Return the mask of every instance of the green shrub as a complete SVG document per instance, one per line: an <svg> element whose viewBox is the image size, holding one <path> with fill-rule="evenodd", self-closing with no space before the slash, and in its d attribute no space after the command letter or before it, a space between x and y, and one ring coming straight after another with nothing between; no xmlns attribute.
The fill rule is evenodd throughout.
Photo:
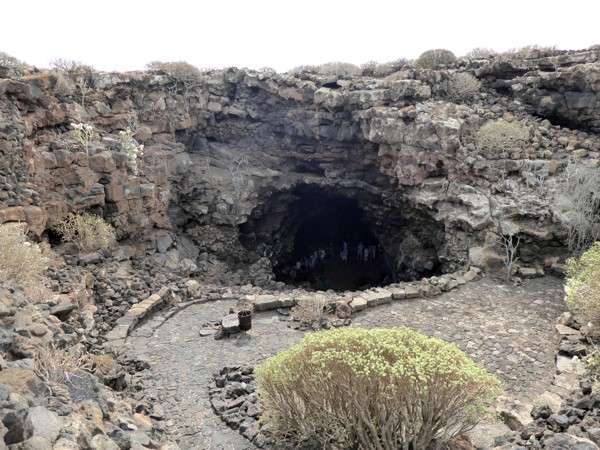
<svg viewBox="0 0 600 450"><path fill-rule="evenodd" d="M277 440L288 440L294 443L304 442L325 447L332 444L339 448L368 449L425 449L434 441L440 445L471 429L479 422L492 414L490 404L500 392L499 381L476 364L455 346L407 329L343 329L309 334L300 342L270 358L257 369L257 380L264 413L261 418L269 431Z"/></svg>
<svg viewBox="0 0 600 450"><path fill-rule="evenodd" d="M415 68L420 69L433 69L437 68L441 66L447 66L456 63L457 59L453 52L449 50L445 49L432 49L424 52L415 60L414 64Z"/></svg>
<svg viewBox="0 0 600 450"><path fill-rule="evenodd" d="M32 243L28 240L23 228L20 224L0 225L0 281L14 280L26 288L33 287L43 283L43 274L48 265L48 261L37 244Z"/></svg>
<svg viewBox="0 0 600 450"><path fill-rule="evenodd" d="M521 149L525 144L529 142L529 131L528 127L515 123L510 123L502 121L497 121L493 122L488 122L479 129L476 134L476 143L481 149L490 150L496 152L501 152L514 149Z"/></svg>
<svg viewBox="0 0 600 450"><path fill-rule="evenodd" d="M80 215L71 213L53 228L62 236L63 242L73 242L80 251L92 251L105 250L111 248L116 242L116 234L114 228L101 217L94 215L85 213Z"/></svg>
<svg viewBox="0 0 600 450"><path fill-rule="evenodd" d="M125 153L127 157L127 166L129 167L133 174L138 175L138 157L142 157L143 153L144 145L137 142L133 136L134 132L129 126L123 131L119 131L120 140L122 148Z"/></svg>
<svg viewBox="0 0 600 450"><path fill-rule="evenodd" d="M569 308L587 322L592 326L581 328L586 330L591 334L595 336L600 336L600 241L594 244L578 258L571 258L567 260L568 267L566 287L566 302Z"/></svg>

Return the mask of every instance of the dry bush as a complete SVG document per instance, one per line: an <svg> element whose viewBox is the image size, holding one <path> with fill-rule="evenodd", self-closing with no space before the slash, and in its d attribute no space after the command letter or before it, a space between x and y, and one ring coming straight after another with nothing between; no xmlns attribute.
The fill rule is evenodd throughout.
<svg viewBox="0 0 600 450"><path fill-rule="evenodd" d="M475 135L476 143L481 149L489 150L495 152L501 152L514 149L521 149L529 142L530 136L529 127L515 123L510 123L502 121L489 121L478 130Z"/></svg>
<svg viewBox="0 0 600 450"><path fill-rule="evenodd" d="M449 50L445 49L432 49L424 52L416 59L414 63L414 67L418 69L434 69L443 66L447 66L456 63L457 59L453 52Z"/></svg>
<svg viewBox="0 0 600 450"><path fill-rule="evenodd" d="M367 62L360 65L360 66L362 73L363 76L372 76L377 67L381 64L376 61L369 61Z"/></svg>
<svg viewBox="0 0 600 450"><path fill-rule="evenodd" d="M164 72L170 76L174 81L182 83L188 87L198 84L202 78L202 71L195 66L184 61L169 62L153 61L147 64L146 63L146 68L152 70L159 70Z"/></svg>
<svg viewBox="0 0 600 450"><path fill-rule="evenodd" d="M455 73L449 80L447 80L444 84L443 88L445 92L445 95L448 99L456 101L465 101L474 98L480 91L481 87L481 83L477 78L470 74L465 72Z"/></svg>
<svg viewBox="0 0 600 450"><path fill-rule="evenodd" d="M48 261L38 245L29 241L21 224L5 224L0 226L0 281L13 280L19 283L27 290L41 288L44 284L45 278L43 274L48 265Z"/></svg>
<svg viewBox="0 0 600 450"><path fill-rule="evenodd" d="M474 48L465 55L466 58L477 59L488 59L492 57L493 56L498 55L496 51L492 49L479 47L475 47L477 48Z"/></svg>
<svg viewBox="0 0 600 450"><path fill-rule="evenodd" d="M371 76L379 78L384 77L399 71L404 68L411 67L411 61L405 58L400 58L400 59L393 61L385 63L379 63L375 61L370 61L361 65L362 73L365 76Z"/></svg>
<svg viewBox="0 0 600 450"><path fill-rule="evenodd" d="M556 186L555 202L557 207L557 217L567 227L568 233L567 243L570 251L575 255L579 255L600 239L600 168L584 166L576 163L569 163L563 172L561 177Z"/></svg>
<svg viewBox="0 0 600 450"><path fill-rule="evenodd" d="M600 242L596 242L578 258L571 258L567 260L568 267L567 280L565 290L567 295L565 299L568 306L585 321L584 325L589 325L581 328L596 337L600 336Z"/></svg>
<svg viewBox="0 0 600 450"><path fill-rule="evenodd" d="M301 298L298 303L292 310L292 316L301 322L301 323L310 325L320 321L328 305L326 298L321 295L312 295L312 296Z"/></svg>
<svg viewBox="0 0 600 450"><path fill-rule="evenodd" d="M24 75L27 69L27 64L20 60L4 52L0 52L0 66L7 67L9 70L8 74L11 76L18 77Z"/></svg>
<svg viewBox="0 0 600 450"><path fill-rule="evenodd" d="M322 448L383 449L427 449L434 442L439 446L449 442L452 438L473 428L476 424L492 415L490 404L500 392L500 383L496 378L477 365L455 346L407 329L360 329L345 328L309 334L299 343L279 353L261 365L256 372L263 413L261 419L266 424L266 428L276 439L294 444L304 443Z"/></svg>
<svg viewBox="0 0 600 450"><path fill-rule="evenodd" d="M94 71L94 67L86 64L80 61L64 58L55 58L50 61L49 65L51 70L57 72L80 73L89 72Z"/></svg>
<svg viewBox="0 0 600 450"><path fill-rule="evenodd" d="M503 59L511 59L515 58L532 59L553 56L557 54L558 50L556 46L527 45L522 47L514 48L510 49L505 52L500 53L498 56Z"/></svg>
<svg viewBox="0 0 600 450"><path fill-rule="evenodd" d="M362 75L362 71L359 67L355 65L350 63L338 62L330 62L316 66L316 72L321 75L328 76L335 76L345 78L350 78L354 76L358 76Z"/></svg>
<svg viewBox="0 0 600 450"><path fill-rule="evenodd" d="M319 65L303 65L292 68L288 73L298 77L311 74L326 76L334 76L342 78L350 78L354 76L362 76L362 69L354 64L339 62L330 62Z"/></svg>
<svg viewBox="0 0 600 450"><path fill-rule="evenodd" d="M49 387L54 383L63 384L72 383L73 378L81 371L91 369L90 355L86 354L81 348L75 347L68 349L57 348L53 343L46 346L41 346L37 348L34 358L34 370L37 376Z"/></svg>
<svg viewBox="0 0 600 450"><path fill-rule="evenodd" d="M308 74L316 74L317 72L317 66L313 65L299 65L301 66L296 66L289 70L288 73L294 76L300 77L300 76Z"/></svg>
<svg viewBox="0 0 600 450"><path fill-rule="evenodd" d="M57 225L52 228L61 235L63 242L73 242L80 251L91 251L106 250L112 248L116 243L116 233L114 228L101 217L94 215L85 213L80 215L71 213Z"/></svg>
<svg viewBox="0 0 600 450"><path fill-rule="evenodd" d="M274 75L278 72L273 68L268 66L265 66L258 69L258 72L270 75Z"/></svg>
<svg viewBox="0 0 600 450"><path fill-rule="evenodd" d="M115 359L111 356L107 354L103 354L99 355L90 355L89 360L91 367L99 370L102 374L106 375L113 371L117 366Z"/></svg>

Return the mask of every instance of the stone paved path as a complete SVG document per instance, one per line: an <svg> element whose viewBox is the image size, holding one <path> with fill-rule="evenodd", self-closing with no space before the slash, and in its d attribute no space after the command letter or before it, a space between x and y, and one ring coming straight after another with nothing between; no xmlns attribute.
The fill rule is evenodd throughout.
<svg viewBox="0 0 600 450"><path fill-rule="evenodd" d="M549 388L555 368L554 361L556 338L553 325L556 318L565 310L561 281L550 277L527 280L519 287L487 279L461 286L459 290L428 299L405 300L370 308L357 314L351 325L357 327L381 327L406 326L454 342L475 360L497 374L504 383L508 395L523 400L530 400ZM177 440L182 449L230 449L237 450L254 448L249 442L225 426L212 411L208 400L207 387L213 373L228 365L257 364L302 337L303 333L289 329L286 322L281 322L275 310L255 314L252 330L230 339L215 341L212 336L200 337L198 331L204 324L218 322L236 300L217 300L212 302L190 306L158 327L163 318L157 316L133 332L126 345L129 353L150 363L151 369L143 372L148 396L161 404L169 418L167 432Z"/></svg>

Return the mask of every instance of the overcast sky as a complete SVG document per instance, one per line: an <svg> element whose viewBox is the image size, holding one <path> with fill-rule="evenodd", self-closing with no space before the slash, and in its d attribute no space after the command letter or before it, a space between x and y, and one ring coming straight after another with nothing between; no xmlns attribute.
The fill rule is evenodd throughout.
<svg viewBox="0 0 600 450"><path fill-rule="evenodd" d="M501 0L497 1L473 0L387 0L338 1L322 0L166 0L162 1L112 0L89 1L55 0L2 0L1 5L0 50L38 67L47 67L52 58L79 60L103 71L141 70L150 61L186 61L201 68L234 66L258 69L267 66L282 72L299 65L339 61L360 64L371 60L385 62L403 57L412 59L431 48L448 48L459 57L475 47L493 48L498 51L533 44L569 49L582 49L600 43L600 0Z"/></svg>

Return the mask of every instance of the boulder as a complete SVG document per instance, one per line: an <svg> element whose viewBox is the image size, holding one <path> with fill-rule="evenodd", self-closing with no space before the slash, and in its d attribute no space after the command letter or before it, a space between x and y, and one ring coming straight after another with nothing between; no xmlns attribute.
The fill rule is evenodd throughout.
<svg viewBox="0 0 600 450"><path fill-rule="evenodd" d="M340 319L347 319L351 317L352 313L352 309L349 305L348 302L342 300L338 300L335 305L336 307L335 312L336 310L336 316Z"/></svg>
<svg viewBox="0 0 600 450"><path fill-rule="evenodd" d="M43 404L48 394L48 388L32 371L19 368L7 368L0 371L0 384L8 385L12 393L18 394L22 398L28 402L29 406L39 406Z"/></svg>
<svg viewBox="0 0 600 450"><path fill-rule="evenodd" d="M239 318L237 314L227 314L222 320L221 324L223 332L228 334L232 334L240 332L240 325Z"/></svg>
<svg viewBox="0 0 600 450"><path fill-rule="evenodd" d="M191 279L186 282L186 286L187 292L189 297L192 297L198 293L201 288L201 284L196 280L195 279Z"/></svg>
<svg viewBox="0 0 600 450"><path fill-rule="evenodd" d="M59 434L63 427L63 422L57 414L41 406L29 408L29 417L31 421L33 429L33 436L47 438L50 442L54 442L58 438Z"/></svg>
<svg viewBox="0 0 600 450"><path fill-rule="evenodd" d="M367 308L367 300L360 296L357 296L353 298L349 304L352 309L353 312L356 312L361 311Z"/></svg>
<svg viewBox="0 0 600 450"><path fill-rule="evenodd" d="M89 161L89 168L95 172L106 173L110 173L116 170L116 165L113 158L111 151L103 151L94 155L90 156Z"/></svg>
<svg viewBox="0 0 600 450"><path fill-rule="evenodd" d="M494 408L503 419L506 425L513 431L518 431L525 426L533 422L530 413L532 408L531 405L526 405L517 400L514 400L504 396L500 396L496 400L493 405Z"/></svg>
<svg viewBox="0 0 600 450"><path fill-rule="evenodd" d="M8 430L4 437L4 444L15 444L29 439L33 434L33 427L28 412L28 407L22 403L8 402L2 402L0 405L0 420L7 429Z"/></svg>

